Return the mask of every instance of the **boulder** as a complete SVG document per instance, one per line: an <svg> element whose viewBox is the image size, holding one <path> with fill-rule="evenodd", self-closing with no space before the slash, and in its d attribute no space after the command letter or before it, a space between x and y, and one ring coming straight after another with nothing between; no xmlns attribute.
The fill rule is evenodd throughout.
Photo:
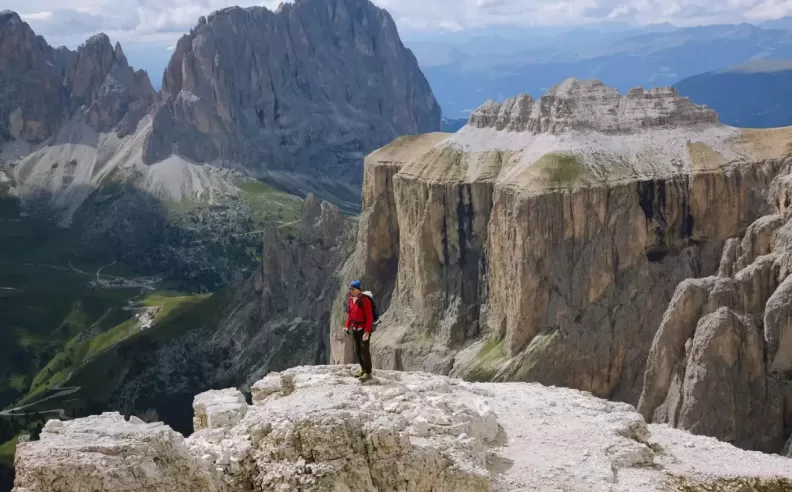
<svg viewBox="0 0 792 492"><path fill-rule="evenodd" d="M194 415L194 430L223 428L224 427L231 427L239 423L246 413L248 408L243 394L235 389L225 389L223 390L214 390L202 393L196 396L193 403Z"/></svg>
<svg viewBox="0 0 792 492"><path fill-rule="evenodd" d="M196 491L221 492L226 490L219 476L190 451L183 436L161 423L143 423L138 419L127 422L119 413L104 413L100 415L64 422L52 420L47 423L40 434L40 440L18 444L16 451L17 462L14 492L90 492L132 490L143 492L192 492Z"/></svg>

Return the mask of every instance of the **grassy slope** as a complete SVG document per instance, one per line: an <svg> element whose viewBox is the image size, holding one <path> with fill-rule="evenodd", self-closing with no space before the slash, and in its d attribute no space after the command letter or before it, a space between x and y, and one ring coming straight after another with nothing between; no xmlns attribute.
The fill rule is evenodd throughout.
<svg viewBox="0 0 792 492"><path fill-rule="evenodd" d="M86 364L74 372L70 384L81 387L81 394L88 395L95 402L106 402L124 374L134 366L139 356L148 352L158 345L176 338L190 330L196 330L215 325L228 299L225 289L210 295L181 297L178 301L171 300L169 309L165 310L151 329L134 333L113 347L113 350L106 350L98 354Z"/></svg>
<svg viewBox="0 0 792 492"><path fill-rule="evenodd" d="M137 320L133 318L129 318L107 331L87 340L80 340L76 337L72 338L50 361L36 376L24 401L29 402L42 392L66 381L68 376L90 362L95 358L124 341L141 333ZM157 307L158 309L154 315L154 322L151 330L159 330L160 322L168 319L172 314L187 311L208 297L208 294L195 294L166 291L158 291L147 295L135 303L136 307ZM111 364L108 369L114 368Z"/></svg>
<svg viewBox="0 0 792 492"><path fill-rule="evenodd" d="M480 348L475 358L474 365L466 378L467 380L484 382L491 381L506 359L504 340L488 339Z"/></svg>
<svg viewBox="0 0 792 492"><path fill-rule="evenodd" d="M301 215L302 199L280 191L262 182L253 180L244 180L237 183L238 188L242 191L242 198L252 209L257 223L263 225L267 223L274 222L282 226L284 235L297 232Z"/></svg>
<svg viewBox="0 0 792 492"><path fill-rule="evenodd" d="M72 231L58 228L51 224L27 219L20 219L15 203L0 199L0 288L0 312L4 313L0 321L0 370L3 388L0 406L6 406L14 392L25 389L39 369L72 337L95 323L100 329L108 329L126 318L122 308L137 291L122 289L107 291L94 290L89 284L93 272L102 265L112 262L110 258L84 258L80 256L79 242ZM70 262L78 268L93 268L84 274L69 268Z"/></svg>
<svg viewBox="0 0 792 492"><path fill-rule="evenodd" d="M1 444L0 445L0 465L4 465L9 467L13 467L14 461L14 457L15 449L17 442L18 437L15 437Z"/></svg>

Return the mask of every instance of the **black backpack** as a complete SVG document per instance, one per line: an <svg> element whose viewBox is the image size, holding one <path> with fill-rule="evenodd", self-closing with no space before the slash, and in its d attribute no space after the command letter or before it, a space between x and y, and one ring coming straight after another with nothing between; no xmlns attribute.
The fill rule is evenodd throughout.
<svg viewBox="0 0 792 492"><path fill-rule="evenodd" d="M378 308L371 292L367 291L362 294L367 297L370 301L372 306L373 321L372 326L372 334L376 329L377 325L379 321L380 314L379 313Z"/></svg>

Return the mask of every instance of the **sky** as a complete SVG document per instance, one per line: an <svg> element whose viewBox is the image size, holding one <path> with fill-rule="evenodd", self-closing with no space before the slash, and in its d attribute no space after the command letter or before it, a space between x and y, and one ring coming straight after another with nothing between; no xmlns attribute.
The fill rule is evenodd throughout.
<svg viewBox="0 0 792 492"><path fill-rule="evenodd" d="M387 9L394 18L403 36L408 39L411 34L437 30L456 31L479 27L506 24L520 26L593 24L607 22L619 22L639 25L666 22L681 26L721 23L758 22L792 15L792 0L374 0L375 4ZM275 9L281 0L65 0L3 0L3 8L14 10L53 46L64 45L73 48L95 33L103 31L114 41L120 41L125 49L171 49L178 38L196 24L198 17L231 5L261 5Z"/></svg>

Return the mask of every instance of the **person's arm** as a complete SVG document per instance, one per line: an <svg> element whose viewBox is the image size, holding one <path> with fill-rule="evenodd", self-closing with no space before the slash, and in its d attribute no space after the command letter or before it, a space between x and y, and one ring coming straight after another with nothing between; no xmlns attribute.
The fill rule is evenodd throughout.
<svg viewBox="0 0 792 492"><path fill-rule="evenodd" d="M345 329L349 329L351 324L351 310L350 301L351 300L347 299L347 314L345 324Z"/></svg>
<svg viewBox="0 0 792 492"><path fill-rule="evenodd" d="M365 300L363 304L365 318L364 331L365 333L370 334L373 326L373 313L371 299L365 296Z"/></svg>

